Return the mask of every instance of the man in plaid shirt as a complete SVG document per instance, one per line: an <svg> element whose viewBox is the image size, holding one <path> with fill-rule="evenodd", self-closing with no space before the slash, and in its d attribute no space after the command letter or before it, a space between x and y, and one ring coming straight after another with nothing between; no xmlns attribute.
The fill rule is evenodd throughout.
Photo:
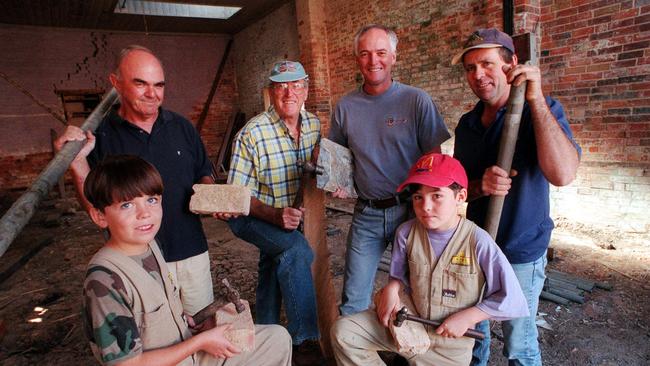
<svg viewBox="0 0 650 366"><path fill-rule="evenodd" d="M249 187L252 193L250 209L250 215L231 218L228 223L235 235L259 248L260 254L256 295L256 323L261 324L277 324L280 320L280 308L283 301L288 322L287 327L298 353L314 348L319 337L314 287L311 272L313 253L303 234L297 228L303 216L304 208L292 208L300 184L301 170L297 165L298 160L311 161L313 149L320 141L320 122L316 116L302 109L308 93L308 77L300 63L291 61L282 61L275 64L269 78L272 104L268 110L252 118L239 132L234 142L228 183ZM294 362L299 361L298 355L294 351Z"/></svg>

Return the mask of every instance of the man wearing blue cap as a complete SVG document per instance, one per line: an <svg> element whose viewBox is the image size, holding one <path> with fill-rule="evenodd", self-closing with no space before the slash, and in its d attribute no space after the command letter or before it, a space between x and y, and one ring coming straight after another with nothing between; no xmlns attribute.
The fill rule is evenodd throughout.
<svg viewBox="0 0 650 366"><path fill-rule="evenodd" d="M235 235L259 248L260 254L256 295L256 322L260 324L279 324L281 303L283 302L288 321L287 328L292 337L294 346L303 345L294 352L294 362L300 364L300 353L318 349L314 341L319 338L315 294L311 272L313 253L303 234L297 230L303 215L304 208L292 208L300 184L301 174L297 161L311 161L314 147L320 142L320 122L316 116L301 109L308 95L308 76L300 62L282 61L275 64L269 76L272 105L268 110L254 117L239 131L233 144L233 151L229 174L228 183L249 187L252 193L250 209L250 215L231 218L228 222L231 229ZM316 360L304 360L304 364L315 364Z"/></svg>
<svg viewBox="0 0 650 366"><path fill-rule="evenodd" d="M490 195L506 195L496 241L512 265L528 302L529 316L503 322L504 340L504 354L509 360L509 365L541 365L541 355L538 344L535 320L539 298L545 278L546 254L553 225L549 212L549 183L558 186L568 185L575 178L581 151L573 138L562 105L557 101L543 95L540 70L537 66L519 65L511 37L495 28L479 30L470 35L463 50L453 58L452 64L462 63L470 87L479 100L474 109L462 116L455 131L455 157L463 164L469 179L467 218L482 226L485 221ZM511 85L519 85L527 80L526 97L511 172L507 172L495 165L497 157ZM486 365L489 357L489 323L485 321L478 326L486 335L485 341L477 341L474 350L472 365Z"/></svg>

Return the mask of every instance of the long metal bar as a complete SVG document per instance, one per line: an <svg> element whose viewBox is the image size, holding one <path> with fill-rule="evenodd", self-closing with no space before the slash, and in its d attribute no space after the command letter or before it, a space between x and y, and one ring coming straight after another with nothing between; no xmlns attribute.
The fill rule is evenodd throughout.
<svg viewBox="0 0 650 366"><path fill-rule="evenodd" d="M64 173L84 145L85 141L73 141L66 143L36 179L30 188L19 197L0 220L0 257L4 254L10 245L29 221L40 203L53 186ZM118 99L118 95L114 87L106 94L101 102L88 117L81 126L82 130L94 132L111 107Z"/></svg>

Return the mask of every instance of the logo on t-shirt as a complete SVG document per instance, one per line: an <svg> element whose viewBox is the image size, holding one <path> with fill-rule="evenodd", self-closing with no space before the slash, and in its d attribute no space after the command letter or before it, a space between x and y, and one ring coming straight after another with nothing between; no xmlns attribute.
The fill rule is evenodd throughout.
<svg viewBox="0 0 650 366"><path fill-rule="evenodd" d="M388 127L392 127L399 124L405 124L407 121L407 119L403 117L398 117L390 114L385 116L385 122Z"/></svg>

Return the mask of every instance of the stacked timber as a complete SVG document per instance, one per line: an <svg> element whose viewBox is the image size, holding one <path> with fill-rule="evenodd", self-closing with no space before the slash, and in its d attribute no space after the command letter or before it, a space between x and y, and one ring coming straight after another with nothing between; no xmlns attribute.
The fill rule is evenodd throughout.
<svg viewBox="0 0 650 366"><path fill-rule="evenodd" d="M566 305L571 301L582 304L585 300L584 291L591 293L596 288L604 289L609 291L613 288L607 283L594 281L587 279L575 276L559 271L551 269L547 269L547 276L540 298L560 304Z"/></svg>

